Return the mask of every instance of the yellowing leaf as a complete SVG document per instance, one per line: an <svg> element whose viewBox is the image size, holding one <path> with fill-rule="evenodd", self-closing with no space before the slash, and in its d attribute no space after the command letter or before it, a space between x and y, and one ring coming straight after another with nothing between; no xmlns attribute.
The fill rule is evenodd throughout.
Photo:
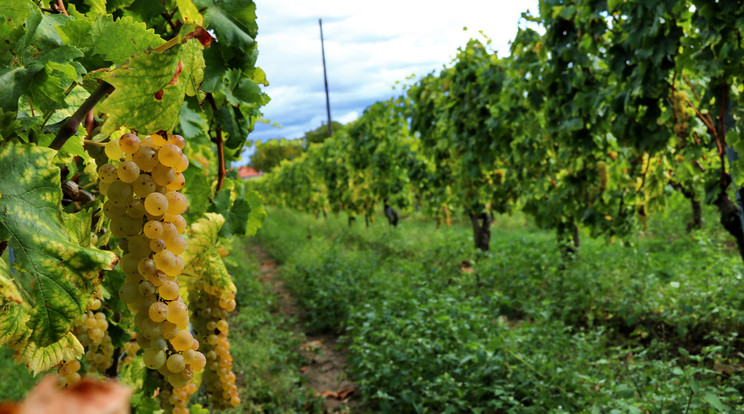
<svg viewBox="0 0 744 414"><path fill-rule="evenodd" d="M25 340L34 344L18 344L25 349L45 348L59 342L68 334L73 323L84 311L93 288L91 281L101 270L114 268L116 257L113 253L93 248L81 247L79 242L66 227L61 209L62 192L60 186L59 169L50 163L57 152L47 148L3 142L0 146L0 192L3 196L0 200L0 241L5 241L14 249L17 261L12 265L17 273L13 281L28 302L28 320L23 327L28 335ZM0 342L8 342L7 336L13 334L0 329ZM4 307L12 298L4 294L0 302Z"/></svg>
<svg viewBox="0 0 744 414"><path fill-rule="evenodd" d="M236 292L236 288L223 262L218 250L220 230L225 222L225 218L221 214L205 213L206 218L201 219L191 225L187 233L189 237L186 250L181 256L185 264L184 274L190 274L202 278L206 287L218 289L225 298Z"/></svg>
<svg viewBox="0 0 744 414"><path fill-rule="evenodd" d="M131 58L128 62L105 75L103 79L116 88L100 105L98 109L110 115L102 127L102 133L108 134L123 126L142 132L152 132L160 130L172 130L176 123L186 94L194 94L203 74L204 61L199 40L192 39L165 53L146 52Z"/></svg>
<svg viewBox="0 0 744 414"><path fill-rule="evenodd" d="M198 10L191 0L176 0L177 6L185 22L190 23L195 23L200 26L203 26L203 17Z"/></svg>

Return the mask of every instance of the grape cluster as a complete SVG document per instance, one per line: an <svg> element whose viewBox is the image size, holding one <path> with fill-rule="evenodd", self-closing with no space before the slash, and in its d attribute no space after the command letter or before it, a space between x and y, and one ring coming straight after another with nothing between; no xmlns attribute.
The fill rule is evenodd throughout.
<svg viewBox="0 0 744 414"><path fill-rule="evenodd" d="M174 414L188 414L189 410L187 407L189 401L192 395L197 391L198 387L192 382L190 382L186 385L179 388L164 388L158 396L160 399L160 405L165 411Z"/></svg>
<svg viewBox="0 0 744 414"><path fill-rule="evenodd" d="M102 291L101 286L97 284L94 296L89 302L86 313L81 321L75 325L74 332L80 343L87 349L86 356L86 360L88 363L88 370L94 372L103 372L113 364L113 359L114 347L112 343L112 339L108 334L108 323L105 313L101 312L102 301L101 303Z"/></svg>
<svg viewBox="0 0 744 414"><path fill-rule="evenodd" d="M198 351L199 343L190 333L188 310L180 296L178 278L185 265L179 255L186 249L186 241L181 235L186 229L186 222L182 215L187 209L187 199L178 191L186 184L182 173L190 163L182 150L186 144L182 136L176 135L165 137L154 133L143 140L133 133L126 133L118 140L109 141L105 146L105 152L111 162L101 165L98 169L100 192L108 197L103 207L103 213L110 221L111 234L123 240L120 244L124 252L120 262L121 269L127 276L119 292L121 298L135 315L134 322L140 332L136 341L143 350L143 361L148 368L159 371L173 387L182 387L188 384L195 372L203 369L206 364L206 357Z"/></svg>
<svg viewBox="0 0 744 414"><path fill-rule="evenodd" d="M136 341L137 335L135 332L130 332L130 334L134 339L129 341L124 344L124 353L123 364L127 364L131 363L134 358L139 350L141 349L139 345Z"/></svg>
<svg viewBox="0 0 744 414"><path fill-rule="evenodd" d="M597 161L596 166L599 178L600 184L600 192L605 190L608 187L610 179L608 165L603 161Z"/></svg>
<svg viewBox="0 0 744 414"><path fill-rule="evenodd" d="M112 343L112 339L107 331L109 325L106 316L103 312L95 312L89 310L83 323L76 328L76 335L83 346L87 347L86 358L89 371L102 373L113 364L113 359L114 347Z"/></svg>
<svg viewBox="0 0 744 414"><path fill-rule="evenodd" d="M229 312L233 311L236 306L234 294L228 294L206 284L201 280L195 280L189 294L189 299L194 311L193 326L198 338L204 345L204 350L208 363L204 375L204 382L207 387L207 391L211 396L212 404L219 409L238 406L241 402L235 383L236 376L232 370L233 359L230 353L230 345L228 341L228 335L229 327L226 319Z"/></svg>
<svg viewBox="0 0 744 414"><path fill-rule="evenodd" d="M674 129L675 134L679 137L682 138L686 136L689 126L690 113L686 110L687 100L687 92L679 90L674 92L673 97L673 106L676 122Z"/></svg>
<svg viewBox="0 0 744 414"><path fill-rule="evenodd" d="M70 360L62 363L58 370L58 375L64 379L64 383L69 386L73 386L77 384L81 380L81 376L78 371L79 371L81 367L81 363L77 360Z"/></svg>

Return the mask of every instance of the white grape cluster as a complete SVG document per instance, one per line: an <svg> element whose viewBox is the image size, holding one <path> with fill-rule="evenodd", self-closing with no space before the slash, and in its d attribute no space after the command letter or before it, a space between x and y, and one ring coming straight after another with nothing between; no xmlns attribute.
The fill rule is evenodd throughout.
<svg viewBox="0 0 744 414"><path fill-rule="evenodd" d="M228 339L229 326L227 320L227 315L235 309L236 305L234 294L224 295L218 288L206 285L202 280L195 280L192 285L188 296L193 308L194 320L194 329L198 337L202 342L207 361L207 368L204 374L204 382L211 397L214 407L220 409L237 406L241 403L235 382L236 376L232 370L233 359L230 353L230 345Z"/></svg>
<svg viewBox="0 0 744 414"><path fill-rule="evenodd" d="M686 92L681 90L673 92L673 108L676 120L674 127L674 131L677 136L682 138L686 136L689 126L690 110L687 109L687 101L688 97Z"/></svg>
<svg viewBox="0 0 744 414"><path fill-rule="evenodd" d="M135 324L140 332L137 342L143 350L143 361L148 368L159 371L174 387L182 387L188 384L194 373L203 369L207 359L198 351L199 343L190 333L188 310L179 293L178 276L185 265L179 256L186 249L186 241L181 235L186 229L186 222L182 215L187 210L187 199L178 191L186 184L182 174L190 163L182 150L186 144L182 136L176 135L165 137L154 133L141 141L137 135L127 132L118 140L109 141L104 148L110 162L99 167L100 191L108 198L103 207L104 215L109 218L112 235L122 239L121 246L125 253L119 264L126 278L119 292L121 298L135 314Z"/></svg>
<svg viewBox="0 0 744 414"><path fill-rule="evenodd" d="M64 379L64 384L69 386L73 386L80 382L81 376L78 371L79 371L81 367L81 363L77 360L70 360L68 361L64 361L58 369L58 375Z"/></svg>
<svg viewBox="0 0 744 414"><path fill-rule="evenodd" d="M108 322L105 314L101 310L102 303L100 298L102 297L102 290L99 284L93 298L89 301L86 313L81 321L74 326L74 333L80 343L87 349L86 356L89 371L101 373L111 366L113 362L114 347L112 343L112 339L108 334Z"/></svg>
<svg viewBox="0 0 744 414"><path fill-rule="evenodd" d="M193 382L189 382L187 385L179 388L166 388L162 390L158 396L160 399L160 404L166 413L179 414L189 414L189 410L187 407L189 401L192 395L197 391L198 387Z"/></svg>

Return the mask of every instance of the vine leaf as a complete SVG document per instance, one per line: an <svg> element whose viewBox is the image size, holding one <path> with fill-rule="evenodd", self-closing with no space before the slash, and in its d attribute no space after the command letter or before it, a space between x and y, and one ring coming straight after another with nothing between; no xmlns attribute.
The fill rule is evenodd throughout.
<svg viewBox="0 0 744 414"><path fill-rule="evenodd" d="M172 130L176 124L186 93L196 93L196 86L202 81L204 62L201 51L202 47L198 40L192 39L165 53L146 52L133 57L128 62L105 75L103 79L116 88L99 106L99 110L110 115L102 127L102 134L109 134L120 127L125 126L138 131L147 132L162 130Z"/></svg>
<svg viewBox="0 0 744 414"><path fill-rule="evenodd" d="M225 218L225 222L220 232L220 236L226 238L235 235L253 236L261 226L262 228L263 221L267 215L263 205L263 200L257 192L253 191L246 193L244 197L239 197L233 200L229 187L226 186L214 199L209 211L219 213Z"/></svg>
<svg viewBox="0 0 744 414"><path fill-rule="evenodd" d="M0 56L0 110L16 112L18 108L18 99L24 94L30 97L35 107L43 112L56 110L64 105L65 92L71 83L77 80L79 75L84 69L73 60L80 57L82 53L79 49L63 44L54 27L63 22L64 16L44 15L32 5L26 4L19 9L6 9L4 2L0 0L0 18L3 22L3 26L0 30ZM24 6L27 10L23 13Z"/></svg>
<svg viewBox="0 0 744 414"><path fill-rule="evenodd" d="M226 43L239 49L249 50L255 42L253 36L257 29L255 22L256 17L255 12L255 4L251 3L247 8L243 0L216 0L212 5L208 6L206 11L204 12L205 26L214 30L217 35L218 40Z"/></svg>
<svg viewBox="0 0 744 414"><path fill-rule="evenodd" d="M60 206L62 195L59 178L60 170L51 164L56 152L47 148L11 143L0 144L0 170L4 173L0 178L0 240L8 241L8 245L15 250L17 261L12 265L17 273L14 281L18 289L28 292L27 311L14 313L18 325L23 317L23 338L17 339L12 331L0 328L0 343L15 341L13 348L22 353L21 358L48 358L47 352L53 352L49 347L55 344L70 344L71 340L66 338L72 325L84 311L92 290L91 279L96 277L100 270L113 268L117 260L112 252L80 246L80 242L65 224ZM9 304L10 298L4 295L0 299L4 307L25 306ZM26 363L46 366L46 362L34 362L27 359ZM8 311L2 316L8 318Z"/></svg>
<svg viewBox="0 0 744 414"><path fill-rule="evenodd" d="M204 218L197 221L190 226L188 232L189 237L186 251L182 255L185 265L185 273L190 273L202 278L207 287L218 289L225 298L236 292L236 288L226 268L218 251L220 231L225 222L225 218L221 214L206 213Z"/></svg>
<svg viewBox="0 0 744 414"><path fill-rule="evenodd" d="M92 56L100 56L106 63L122 63L131 56L154 48L164 42L161 36L155 33L153 29L147 29L145 22L136 22L130 15L114 20L111 15L100 15L93 21L82 19L70 19L56 28L64 44L77 47L83 51L86 57L85 61L91 69L107 65ZM121 39L128 39L122 42Z"/></svg>
<svg viewBox="0 0 744 414"><path fill-rule="evenodd" d="M8 300L20 304L24 303L24 301L19 290L13 281L13 276L9 267L5 260L0 258L0 296L4 300Z"/></svg>
<svg viewBox="0 0 744 414"><path fill-rule="evenodd" d="M27 304L6 304L0 309L0 345L4 343L11 349L16 351L13 356L16 363L24 363L34 375L48 370L65 360L79 359L84 354L84 349L76 337L70 332L65 333L60 339L46 346L42 346L28 339L30 334L27 328L33 309Z"/></svg>

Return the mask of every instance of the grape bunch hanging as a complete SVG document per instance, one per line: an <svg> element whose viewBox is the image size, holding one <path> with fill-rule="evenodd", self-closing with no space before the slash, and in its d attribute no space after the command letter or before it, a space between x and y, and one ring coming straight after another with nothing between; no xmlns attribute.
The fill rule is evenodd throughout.
<svg viewBox="0 0 744 414"><path fill-rule="evenodd" d="M148 368L159 371L175 389L185 387L193 377L195 371L201 371L206 365L206 358L198 349L200 344L190 333L188 309L180 296L178 276L185 266L180 256L186 248L186 240L182 235L188 226L182 215L187 210L187 199L178 191L186 184L182 173L189 165L188 157L182 152L186 141L178 135L153 134L142 140L134 133L125 133L120 139L109 141L104 148L110 163L99 166L100 191L108 198L103 207L104 214L110 221L111 234L122 240L120 245L124 253L119 264L126 278L119 292L121 298L135 315L134 321L139 331L137 342L143 349L143 361Z"/></svg>

